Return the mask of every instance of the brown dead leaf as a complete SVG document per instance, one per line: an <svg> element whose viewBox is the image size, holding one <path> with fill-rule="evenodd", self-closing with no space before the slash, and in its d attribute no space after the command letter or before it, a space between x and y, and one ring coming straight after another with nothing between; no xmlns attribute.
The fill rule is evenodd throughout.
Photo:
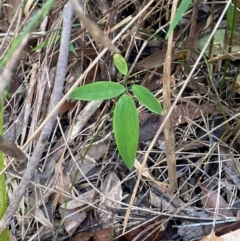
<svg viewBox="0 0 240 241"><path fill-rule="evenodd" d="M96 196L97 192L93 189L91 190L86 192L80 195L76 198L67 202L67 203L61 205L59 209L60 213L65 216L64 221L64 227L67 232L71 237L75 231L82 222L87 216L87 211L91 210L92 209L92 205Z"/></svg>
<svg viewBox="0 0 240 241"><path fill-rule="evenodd" d="M96 192L94 189L91 190L81 194L76 198L67 202L66 204L62 204L61 207L63 209L67 209L67 210L71 209L82 208L86 207L88 204L92 204L93 203L97 193Z"/></svg>
<svg viewBox="0 0 240 241"><path fill-rule="evenodd" d="M86 217L87 215L86 211L90 210L87 206L88 206L88 203L91 210L92 208L91 204L95 201L94 200L96 195L96 191L94 190L90 190L80 195L76 198L67 202L67 203L61 205L59 210L62 215L64 215L64 227L70 236L72 236L76 229L82 222ZM87 208L81 211L80 210L84 208L86 207L87 207Z"/></svg>
<svg viewBox="0 0 240 241"><path fill-rule="evenodd" d="M78 157L76 157L76 159L78 163L80 170L81 168L82 173L80 172L77 167L75 162L72 160L66 164L66 165L64 168L64 173L69 173L70 175L70 179L71 181L75 180L75 182L78 182L83 177L82 172L85 175L93 168L96 166L96 161L92 158L90 156L86 155L83 161L82 158Z"/></svg>
<svg viewBox="0 0 240 241"><path fill-rule="evenodd" d="M233 215L230 209L227 208L229 207L228 205L224 198L222 196L218 196L218 193L215 191L211 191L205 188L199 182L199 185L202 191L202 204L205 209L213 210L209 213L211 217L212 216L214 215L214 212L216 208L220 208L218 210L218 215L220 215L224 217L233 217ZM206 211L208 210L204 210Z"/></svg>
<svg viewBox="0 0 240 241"><path fill-rule="evenodd" d="M139 241L143 240L148 241L162 240L162 239L164 236L164 231L160 228L159 224L161 221L161 215L153 220L150 221L132 230L119 238L119 241L132 241L134 237L134 240ZM157 225L159 228L156 229Z"/></svg>
<svg viewBox="0 0 240 241"><path fill-rule="evenodd" d="M149 197L149 201L150 205L154 206L152 207L160 208L160 210L175 210L176 208L172 206L172 204L168 201L164 199L164 198L157 195L153 192L150 189Z"/></svg>
<svg viewBox="0 0 240 241"><path fill-rule="evenodd" d="M20 150L16 145L9 141L5 138L1 136L0 137L0 151L4 152L6 154L19 160L23 160L26 159L26 156L23 151Z"/></svg>
<svg viewBox="0 0 240 241"><path fill-rule="evenodd" d="M63 224L66 231L70 237L74 234L75 231L86 217L87 215L85 211L80 212L79 213L77 209L67 210L65 210L61 208L60 207L59 212L62 214L60 215L64 215L64 220Z"/></svg>
<svg viewBox="0 0 240 241"><path fill-rule="evenodd" d="M95 232L94 233L94 241L112 241L114 237L114 230L111 228L106 228L104 229L99 230Z"/></svg>
<svg viewBox="0 0 240 241"><path fill-rule="evenodd" d="M102 198L102 200L100 204L99 203L99 208L107 211L111 208L113 209L117 208L121 208L121 204L117 203L122 199L122 191L121 182L118 177L114 172L110 172L105 179L103 185L102 189L102 193L105 194ZM112 219L113 218L113 214L109 212L110 213L106 213L102 212L101 214L101 218L103 221L103 223ZM118 201L118 202L113 201L115 200Z"/></svg>
<svg viewBox="0 0 240 241"><path fill-rule="evenodd" d="M165 49L151 55L140 61L136 64L136 69L148 69L153 68L158 66L163 65L166 57L166 49ZM175 51L175 49L173 49L172 60L173 61L177 59L182 53L184 51Z"/></svg>
<svg viewBox="0 0 240 241"><path fill-rule="evenodd" d="M17 241L17 239L10 231L10 241Z"/></svg>
<svg viewBox="0 0 240 241"><path fill-rule="evenodd" d="M240 227L240 221L236 221L236 222L229 224L224 225L224 226L217 229L215 231L216 236L221 236L227 234L227 233L235 231L239 229Z"/></svg>
<svg viewBox="0 0 240 241"><path fill-rule="evenodd" d="M77 103L77 101L68 101L66 100L61 106L59 109L59 110L58 114L60 115L65 113L73 108Z"/></svg>
<svg viewBox="0 0 240 241"><path fill-rule="evenodd" d="M43 210L37 209L36 209L34 213L34 216L35 218L38 222L43 224L44 226L50 228L48 229L53 229L53 225L51 221L47 218L45 216L43 212L41 211Z"/></svg>
<svg viewBox="0 0 240 241"><path fill-rule="evenodd" d="M170 118L172 126L177 126L181 124L185 123L189 120L188 119L192 120L200 118L204 113L204 115L211 114L214 110L214 105L212 104L206 103L198 106L193 103L191 104L183 104L175 106L175 107ZM140 128L140 139L141 141L145 141L154 137L156 133L163 121L165 117L164 115L162 116L153 115L149 114L149 117Z"/></svg>
<svg viewBox="0 0 240 241"><path fill-rule="evenodd" d="M9 24L10 24L14 16L17 11L18 8L22 1L20 0L6 0L6 11L7 17L6 15Z"/></svg>
<svg viewBox="0 0 240 241"><path fill-rule="evenodd" d="M90 148L88 146L83 148L81 152L82 156L87 150L87 154L93 158L94 160L98 161L105 153L107 149L107 143L109 142L105 141L99 141L94 143L93 143Z"/></svg>
<svg viewBox="0 0 240 241"><path fill-rule="evenodd" d="M112 241L114 237L114 232L113 228L104 228L106 229L102 229L95 232L85 232L77 234L77 235L70 239L70 241L104 241Z"/></svg>
<svg viewBox="0 0 240 241"><path fill-rule="evenodd" d="M56 181L56 185L58 188L64 192L69 192L70 187L71 183L71 178L70 180L69 175L62 173L62 170L61 170L55 175ZM60 192L57 194L57 198L55 199L55 203L57 203L62 204L66 202L66 196L64 195Z"/></svg>
<svg viewBox="0 0 240 241"><path fill-rule="evenodd" d="M74 237L69 240L71 241L88 241L93 237L93 233L91 232L82 232L84 233L80 233L75 236Z"/></svg>
<svg viewBox="0 0 240 241"><path fill-rule="evenodd" d="M217 214L221 217L233 217L233 215L230 209L228 209L228 205L226 201L224 200L222 196L218 196L218 193L215 191L211 191L203 187L199 181L199 185L202 191L202 204L209 217L214 217L214 213L217 208L218 208L218 210ZM205 233L208 234L210 233L212 229L212 225L206 225L205 227L204 225Z"/></svg>
<svg viewBox="0 0 240 241"><path fill-rule="evenodd" d="M87 155L86 154L84 159L80 158L82 157L77 155L73 157L75 159L71 159L63 165L55 165L56 172L55 176L56 180L56 186L61 190L68 192L73 182L77 182L85 175L94 167L95 167L96 163L94 159ZM62 204L66 202L66 196L59 192L58 195L57 199L57 203L58 203Z"/></svg>
<svg viewBox="0 0 240 241"><path fill-rule="evenodd" d="M216 236L215 233L213 235L209 235L200 240L201 241L239 241L240 231L240 229L237 230L221 236L219 237Z"/></svg>

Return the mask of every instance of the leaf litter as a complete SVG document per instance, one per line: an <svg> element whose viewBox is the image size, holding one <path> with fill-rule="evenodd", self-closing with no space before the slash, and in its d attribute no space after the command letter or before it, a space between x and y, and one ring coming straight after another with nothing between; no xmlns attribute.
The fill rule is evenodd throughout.
<svg viewBox="0 0 240 241"><path fill-rule="evenodd" d="M178 100L169 119L174 132L176 144L175 149L177 172L178 189L174 194L168 191L169 180L164 142L164 135L160 134L156 143L151 150L139 185L127 226L122 226L139 172L143 167L142 162L146 151L167 114L160 116L151 114L138 103L140 124L140 139L134 170L128 171L118 155L111 130L112 122L112 108L115 100L88 103L84 102L78 103L65 100L56 117L54 127L48 130L47 139L41 139L43 145L41 149L36 149L40 133L38 126L45 121L48 116L49 103L54 99L53 92L60 53L60 36L62 31L63 9L67 1L56 1L47 18L31 36L20 57L14 71L15 76L10 86L11 94L16 98L7 99L4 118L5 138L20 145L29 156L29 160L11 161L6 154L8 166L5 172L8 179L10 200L14 198L14 191L20 189L19 183L31 159L33 151L41 153L38 166L15 215L12 222L11 231L13 235L11 239L28 240L124 240L209 240L207 235L211 235L211 240L237 240L239 229L237 218L240 185L239 176L239 96L235 83L235 77L238 73L239 52L226 53L226 48L221 47L218 54L215 49L212 56L202 58L182 95L177 97L199 55L197 43L206 39L211 31L211 21L218 21L224 6L220 3L216 4L213 19L210 5L202 2L197 10L194 4L191 9L196 15L194 19L190 12L186 13L173 33L173 42L170 86L171 102ZM162 6L163 1L156 2L150 6L147 12L142 12L137 21L120 37L114 46L111 41L121 30L144 6L144 1L96 1L89 1L83 8L91 23L84 23L87 31L76 18L71 29L70 41L76 51L68 53L64 87L60 92L64 96L82 74L86 77L81 80L80 86L102 80L109 80L120 83L122 80L113 65L111 51L120 52L126 59L131 72L128 82L129 87L134 83L147 87L162 102L162 77L167 45L164 39L167 28L164 24L170 20L171 5ZM17 10L21 1L9 1L2 4L1 27L1 55L8 50L13 40L13 33L16 27L26 24L30 17L36 14L35 10L41 8L41 4L32 5L31 1L27 1L23 15ZM86 72L87 67L99 56L105 38L110 53L105 54L92 69ZM226 73L226 81L223 90L219 87L224 71L223 67L229 58L230 63ZM221 28L216 32L223 32L227 28L221 20ZM14 95L16 85L22 90ZM97 29L99 36L92 32ZM234 46L238 40L234 39ZM196 23L194 28L193 19Z"/></svg>

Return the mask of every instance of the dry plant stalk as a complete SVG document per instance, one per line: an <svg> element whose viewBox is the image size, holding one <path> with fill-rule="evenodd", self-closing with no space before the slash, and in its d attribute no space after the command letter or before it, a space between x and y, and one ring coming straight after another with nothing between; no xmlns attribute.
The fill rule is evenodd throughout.
<svg viewBox="0 0 240 241"><path fill-rule="evenodd" d="M106 47L111 51L114 53L120 53L120 52L114 45L108 37L102 32L100 28L99 28L88 18L84 15L81 5L79 4L77 0L70 0L71 4L72 4L73 8L77 15L79 19L82 23L85 28L87 29L90 34L98 43L102 44L102 46Z"/></svg>
<svg viewBox="0 0 240 241"><path fill-rule="evenodd" d="M144 158L142 164L142 169L140 170L136 184L134 188L132 196L128 206L123 225L123 230L122 234L124 234L126 229L127 224L133 203L135 199L138 188L141 178L143 172L150 153L159 136L162 131L164 126L169 118L175 107L187 85L191 79L193 74L197 67L210 41L208 41L197 59L192 68L188 76L178 93L168 113L167 112L163 122L159 128L148 148L144 156ZM214 34L225 14L231 2L229 1L226 5L219 19L219 21L214 28L214 30L211 35L210 40L212 38ZM217 127L213 128L211 131L211 133L215 130L239 116L240 116L240 112L234 116L230 118L226 121L222 123ZM160 189L160 192L162 192L164 196L170 200L172 198L171 195L164 190ZM153 2L151 1L145 6L147 7ZM156 185L157 187L161 187L162 186ZM207 136L209 133L205 135Z"/></svg>
<svg viewBox="0 0 240 241"><path fill-rule="evenodd" d="M55 122L57 114L51 116L50 120L44 126L41 133L31 157L26 168L18 188L14 193L12 198L6 211L4 215L0 221L0 233L8 226L24 195L32 178L41 158L44 148L46 144L46 140L48 139ZM60 43L60 50L59 57L54 85L52 93L53 99L52 97L49 106L49 112L53 111L54 107L60 102L62 95L63 83L64 85L69 49L69 44L71 31L72 17L72 8L69 2L64 6L63 17L63 28L62 37Z"/></svg>
<svg viewBox="0 0 240 241"><path fill-rule="evenodd" d="M10 81L13 74L13 71L19 58L21 53L23 49L26 45L30 35L28 34L27 33L18 47L14 52L11 57L6 64L0 75L0 95L3 95L3 92Z"/></svg>
<svg viewBox="0 0 240 241"><path fill-rule="evenodd" d="M197 29L196 28L198 14L199 2L201 1L197 0L194 0L193 5L193 9L191 19L191 24L190 31L187 44L188 46L187 54L186 61L187 59L187 63L190 67L191 62L190 60L192 52L192 50L196 47L197 43L196 33Z"/></svg>
<svg viewBox="0 0 240 241"><path fill-rule="evenodd" d="M170 191L173 192L177 190L178 189L177 176L176 166L175 145L175 138L172 125L171 124L170 118L169 118L165 125L164 130L164 136L166 148L166 156L168 168L169 184ZM170 82L171 82L171 61L172 49L173 37L173 33L171 33L168 39L168 43L166 55L164 66L163 77L163 102L164 112L167 113L170 111L171 105ZM175 15L178 0L174 0L172 8L171 19L170 21L172 22Z"/></svg>

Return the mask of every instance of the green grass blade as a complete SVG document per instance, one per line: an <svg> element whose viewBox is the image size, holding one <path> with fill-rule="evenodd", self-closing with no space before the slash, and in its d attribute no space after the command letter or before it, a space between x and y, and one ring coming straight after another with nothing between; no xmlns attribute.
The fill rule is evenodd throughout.
<svg viewBox="0 0 240 241"><path fill-rule="evenodd" d="M192 2L194 0L182 0L180 4L178 9L177 10L176 15L175 15L173 20L170 24L170 26L166 36L166 40L167 39L169 35L173 32L174 29L177 25L182 17L183 17L184 13L185 13Z"/></svg>
<svg viewBox="0 0 240 241"><path fill-rule="evenodd" d="M8 204L7 186L6 182L6 178L5 174L1 174L3 175L0 175L0 218L1 220L7 208ZM2 96L0 99L0 136L4 135L3 134L3 123L4 105L4 101ZM3 241L9 241L9 230L7 227L0 235L0 240ZM4 161L4 153L2 152L0 152L0 172L5 168Z"/></svg>

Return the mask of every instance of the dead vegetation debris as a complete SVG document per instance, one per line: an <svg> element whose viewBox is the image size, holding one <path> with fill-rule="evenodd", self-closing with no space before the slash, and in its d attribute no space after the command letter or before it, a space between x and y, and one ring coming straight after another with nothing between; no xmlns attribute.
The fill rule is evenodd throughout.
<svg viewBox="0 0 240 241"><path fill-rule="evenodd" d="M239 102L239 83L235 81L239 72L239 52L227 53L225 47L216 55L201 57L203 54L199 48L199 40L205 34L212 33L214 26L226 29L226 20L221 18L227 3L216 3L195 0L173 33L172 44L164 40L172 12L173 1L117 0L82 1L82 15L80 16L81 23L75 12L78 2L56 0L50 12L29 37L21 53L16 53L14 61L9 64L12 75L9 94L5 101L4 138L16 143L28 154L28 160L12 160L6 154L6 168L3 173L7 175L8 195L11 203L5 216L0 222L0 230L10 225L11 240L109 240L129 241L132 240L231 240L239 236L240 165ZM122 78L114 66L112 52L120 52L129 63L129 85L137 83L150 89L160 101L170 104L162 117L150 113L140 103L137 103L140 122L140 140L134 170L129 171L120 159L112 134L112 107L115 101L73 101L68 98L68 94L75 87L101 80L121 82ZM0 49L1 60L10 48L14 35L17 35L37 11L42 8L44 1L26 1L24 6L20 0L5 0L1 6ZM168 156L174 154L176 173L174 177L176 190L172 191L169 183L172 177L169 175ZM167 123L171 129L169 133L162 124ZM164 65L169 64L167 75L164 73ZM172 140L166 144L166 135ZM166 83L170 92L166 95ZM81 17L85 13L87 20ZM166 62L166 54L170 62ZM225 67L228 60L228 68ZM131 197L134 197L131 205Z"/></svg>

